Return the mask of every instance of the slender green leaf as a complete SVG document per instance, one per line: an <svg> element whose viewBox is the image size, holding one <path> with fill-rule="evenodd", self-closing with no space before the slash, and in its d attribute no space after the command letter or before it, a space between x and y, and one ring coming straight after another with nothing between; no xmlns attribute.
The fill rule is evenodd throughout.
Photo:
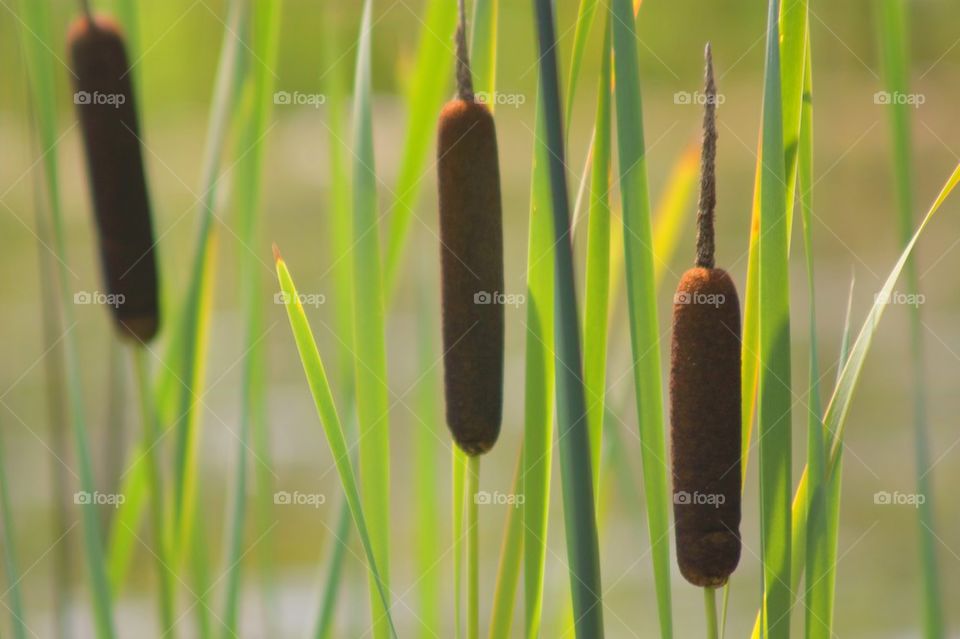
<svg viewBox="0 0 960 639"><path fill-rule="evenodd" d="M927 415L927 387L923 351L923 328L920 304L909 307L916 484L918 493L926 498L917 508L922 584L920 598L924 638L937 639L945 636L940 579L936 553L937 543L933 513L934 505L930 473L929 429ZM886 108L889 114L892 137L892 153L901 246L909 241L913 224L913 158L910 126L912 105L904 98L909 94L909 47L908 38L909 20L907 4L904 0L884 0L880 4L881 58L885 89L891 98ZM908 294L919 294L919 280L915 260L911 258L906 265L906 286Z"/></svg>
<svg viewBox="0 0 960 639"><path fill-rule="evenodd" d="M221 155L228 128L234 95L239 78L240 38L235 27L225 31L213 92L201 179L200 225L183 307L172 328L170 343L172 354L163 360L177 364L161 370L158 392L162 402L168 395L176 398L176 432L175 436L173 520L175 528L174 549L175 562L189 555L188 542L192 534L191 524L195 510L196 468L196 453L199 443L199 414L197 397L202 397L215 261L214 256L216 235L214 231L216 198ZM245 5L245 0L231 0L228 24L238 25Z"/></svg>
<svg viewBox="0 0 960 639"><path fill-rule="evenodd" d="M365 511L370 523L370 540L385 588L389 591L390 489L389 418L383 293L379 241L377 191L373 145L371 62L372 0L365 0L361 25L355 77L354 114L353 216L354 338L356 393L359 434L360 483ZM370 595L374 638L386 637L385 611L378 596L376 580L371 572Z"/></svg>
<svg viewBox="0 0 960 639"><path fill-rule="evenodd" d="M783 111L783 142L785 154L786 204L788 247L790 242L797 176L797 164L801 117L801 108L804 79L805 55L807 49L808 13L808 0L780 0L779 30L780 34L782 107Z"/></svg>
<svg viewBox="0 0 960 639"><path fill-rule="evenodd" d="M874 302L847 356L842 358L843 364L824 416L824 428L831 436L826 472L831 477L839 471L847 415L869 350L883 314L890 301L893 290L915 246L926 227L960 181L960 164L954 170L911 238L880 290L874 297ZM792 507L792 522L795 530L805 530L807 526L807 469L805 468L795 494ZM802 556L805 539L794 539L792 553L794 557ZM760 635L759 617L752 636L759 639ZM841 353L846 351L845 342ZM795 588L797 579L793 577Z"/></svg>
<svg viewBox="0 0 960 639"><path fill-rule="evenodd" d="M251 101L240 139L240 147L246 150L235 166L236 176L235 209L237 234L241 247L237 272L246 332L242 365L240 431L237 443L236 475L233 482L234 498L231 517L227 530L225 570L226 591L221 628L224 637L234 637L237 631L242 564L245 552L244 535L247 508L249 455L253 430L266 430L264 368L263 324L261 262L251 247L259 246L259 224L263 160L265 152L265 133L274 97L274 80L277 64L281 9L281 2L255 3L252 15L251 57L255 60L250 65ZM257 452L257 464L266 464L265 451ZM270 534L267 528L261 535Z"/></svg>
<svg viewBox="0 0 960 639"><path fill-rule="evenodd" d="M584 338L584 385L587 398L587 421L590 435L595 498L599 500L600 486L603 420L605 412L607 342L609 318L610 252L610 206L609 202L611 139L611 112L610 97L612 82L610 32L610 18L608 14L606 22L603 48L601 50L601 69L598 92L595 134L590 183L585 299Z"/></svg>
<svg viewBox="0 0 960 639"><path fill-rule="evenodd" d="M522 455L523 530L525 617L525 636L531 639L539 636L543 602L543 579L547 547L550 482L553 457L553 438L555 363L551 345L554 341L554 236L547 153L543 145L535 145L531 183L531 208L528 241L524 402L524 429ZM542 139L545 133L542 109L538 103L535 123L536 139Z"/></svg>
<svg viewBox="0 0 960 639"><path fill-rule="evenodd" d="M563 128L553 12L550 0L537 0L536 17L540 58L540 74L541 104L545 136L538 146L546 146L549 153L549 170L555 244L554 258L556 285L554 304L558 433L567 551L577 637L603 639L603 620L602 592L590 453L583 382L579 322L575 287L563 134Z"/></svg>
<svg viewBox="0 0 960 639"><path fill-rule="evenodd" d="M6 453L3 441L2 433L0 433L0 534L2 538L4 570L8 585L3 598L9 597L9 607L5 602L3 606L9 610L11 620L12 636L16 639L26 639L29 631L26 622L21 585L22 576L17 564L17 556L12 513L10 505L8 481L5 466Z"/></svg>
<svg viewBox="0 0 960 639"><path fill-rule="evenodd" d="M573 107L583 59L587 42L597 9L597 0L581 0L579 5L574 34L574 41L567 85L568 91L565 109L567 116L566 127L568 136L573 117ZM602 52L604 58L608 57L609 45L608 38L609 26L605 26L604 46ZM601 71L601 77L605 73ZM599 119L596 126L600 124Z"/></svg>
<svg viewBox="0 0 960 639"><path fill-rule="evenodd" d="M37 109L37 125L42 153L46 189L52 220L51 226L58 269L59 292L64 326L72 326L74 322L70 273L66 248L65 227L61 202L56 147L58 141L55 84L56 71L54 53L49 49L51 23L48 4L25 0L20 3L20 37L27 65L31 102ZM98 638L112 638L115 634L110 590L106 574L99 519L93 499L80 506L84 543L93 600L93 614ZM79 470L81 490L91 496L95 489L93 466L86 423L79 356L75 335L70 331L63 338L67 396Z"/></svg>
<svg viewBox="0 0 960 639"><path fill-rule="evenodd" d="M390 610L389 597L386 582L382 577L361 501L361 497L346 441L321 358L310 326L291 276L284 261L277 252L277 273L294 337L309 386L316 405L317 413L324 430L350 510L366 556L376 595L379 599L380 608L384 611L383 621L390 637L397 637Z"/></svg>
<svg viewBox="0 0 960 639"><path fill-rule="evenodd" d="M400 164L388 233L384 263L384 290L390 293L395 291L401 261L417 203L424 168L439 110L449 86L454 57L452 36L456 22L456 2L449 0L429 0L420 39L416 63L407 92L407 113L406 136Z"/></svg>
<svg viewBox="0 0 960 639"><path fill-rule="evenodd" d="M470 64L476 93L486 93L488 97L494 93L496 85L497 47L499 0L474 0L474 6L470 44L471 51ZM495 110L496 100L486 100L491 110Z"/></svg>
<svg viewBox="0 0 960 639"><path fill-rule="evenodd" d="M510 636L514 610L515 597L521 568L523 564L523 511L521 507L508 508L501 549L488 639L497 639ZM512 486L514 495L522 494L521 472L523 467L523 452L521 448L517 462Z"/></svg>
<svg viewBox="0 0 960 639"><path fill-rule="evenodd" d="M670 578L670 540L667 471L661 374L652 231L646 170L646 161L636 32L629 0L615 0L612 4L616 86L617 124L625 263L636 400L642 451L644 485L647 499L647 519L657 596L661 636L665 639L673 636Z"/></svg>

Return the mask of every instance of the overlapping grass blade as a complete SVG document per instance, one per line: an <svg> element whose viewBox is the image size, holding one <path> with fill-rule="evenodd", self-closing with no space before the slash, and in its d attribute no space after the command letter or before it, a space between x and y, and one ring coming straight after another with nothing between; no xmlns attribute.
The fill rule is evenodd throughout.
<svg viewBox="0 0 960 639"><path fill-rule="evenodd" d="M549 153L549 171L555 242L554 259L556 283L555 300L555 335L558 435L563 491L566 540L577 637L603 638L604 632L599 554L583 382L579 322L575 288L563 135L564 133L552 6L550 0L537 0L536 17L540 58L540 82L545 138L537 146L546 146Z"/></svg>
<svg viewBox="0 0 960 639"><path fill-rule="evenodd" d="M7 583L7 587L4 598L9 600L9 605L4 603L10 614L12 630L12 636L16 639L26 639L28 635L28 629L24 609L21 582L22 577L17 562L17 556L12 513L10 505L8 481L5 466L6 453L2 434L0 434L0 534L2 538L4 570Z"/></svg>
<svg viewBox="0 0 960 639"><path fill-rule="evenodd" d="M661 637L673 637L671 609L668 496L667 472L659 344L660 338L655 295L654 262L646 169L642 108L636 34L629 0L613 0L613 41L615 56L617 123L624 248L635 387L642 452L644 484L647 500L648 525L657 595Z"/></svg>
<svg viewBox="0 0 960 639"><path fill-rule="evenodd" d="M597 9L597 0L581 0L579 6L575 24L574 39L567 85L568 92L565 107L565 112L567 116L566 126L568 135L573 118L573 107L583 59L587 42ZM603 51L609 51L609 46L605 45ZM605 41L609 37L605 35ZM605 27L606 32L610 29Z"/></svg>
<svg viewBox="0 0 960 639"><path fill-rule="evenodd" d="M555 362L551 346L554 342L554 234L547 151L543 145L537 144L534 151L534 161L531 180L531 209L529 226L525 332L524 429L520 481L524 502L522 507L524 572L525 636L532 639L539 636L543 602L543 579L547 546L550 481L553 456L553 438ZM541 141L545 135L544 120L539 96L535 124L535 138Z"/></svg>
<svg viewBox="0 0 960 639"><path fill-rule="evenodd" d="M439 329L433 314L428 312L419 318L417 334L419 370L423 371L419 380L415 396L417 421L414 442L415 467L414 472L416 503L414 516L417 523L416 560L418 568L418 599L417 614L421 622L421 636L426 639L442 635L443 618L440 603L443 590L442 572L438 568L447 545L442 541L440 533L440 514L438 488L444 479L440 471L443 458L441 452L446 435L438 399L442 393L436 338ZM433 309L430 286L420 288L422 297L420 309ZM420 282L430 281L423 267Z"/></svg>
<svg viewBox="0 0 960 639"><path fill-rule="evenodd" d="M160 369L157 384L158 404L175 423L174 488L172 523L174 527L173 549L175 565L187 555L186 545L189 538L194 509L196 457L199 423L197 398L202 395L214 271L215 231L215 207L221 157L239 78L239 62L241 49L236 28L225 30L215 82L202 167L199 229L184 301L178 315L170 324L169 352L163 359L169 365ZM231 0L228 24L237 25L245 5L245 0ZM116 560L121 565L129 562Z"/></svg>
<svg viewBox="0 0 960 639"><path fill-rule="evenodd" d="M449 0L429 0L419 43L416 63L407 91L407 115L406 134L395 191L396 196L392 206L392 215L387 231L386 253L383 262L385 291L392 293L396 287L396 282L418 197L425 164L433 135L437 115L449 86L454 56L452 41L456 20L456 3ZM472 59L483 61L474 48Z"/></svg>
<svg viewBox="0 0 960 639"><path fill-rule="evenodd" d="M603 422L605 411L607 343L609 319L610 253L610 205L609 201L611 141L611 95L612 83L610 29L610 18L608 13L601 55L601 70L598 91L595 133L590 174L584 322L584 386L587 399L587 421L591 444L591 461L595 498L599 500Z"/></svg>
<svg viewBox="0 0 960 639"><path fill-rule="evenodd" d="M350 253L352 244L351 203L347 149L339 140L346 138L347 122L347 93L350 80L348 64L338 63L324 73L321 79L321 85L327 98L326 111L330 142L327 146L330 166L328 207L329 233L333 290L334 330L339 337L335 369L342 384L339 397L341 405L352 407L354 403L353 322L352 288L353 282L353 265ZM341 575L352 529L348 504L345 500L340 504L337 518L336 537L337 543L332 544L322 591L322 601L315 636L319 639L330 637L341 583ZM340 60L340 42L334 20L329 12L335 5L330 5L324 21L323 42L323 57L325 61ZM355 436L355 413L346 422L348 439Z"/></svg>
<svg viewBox="0 0 960 639"><path fill-rule="evenodd" d="M500 553L488 638L493 639L510 636L514 612L515 597L521 568L523 564L523 509L516 507L508 509ZM513 481L514 491L522 490L521 477L523 454L521 449L517 462Z"/></svg>
<svg viewBox="0 0 960 639"><path fill-rule="evenodd" d="M929 429L927 415L927 386L923 350L923 331L920 304L909 307L910 319L910 336L916 489L925 498L917 507L922 585L920 597L924 638L933 639L945 636L939 572L936 554L937 540L933 513L934 505L930 473ZM900 241L903 246L909 241L913 224L912 210L914 193L910 122L912 105L908 103L909 79L908 8L904 0L883 0L879 5L881 38L881 59L885 88L890 99L886 108L889 113L892 137L892 152ZM908 294L919 294L919 280L915 260L909 259L906 266L905 283Z"/></svg>
<svg viewBox="0 0 960 639"><path fill-rule="evenodd" d="M808 639L832 637L832 622L833 600L836 569L835 565L840 495L840 472L834 473L832 477L825 476L827 434L823 429L820 390L819 352L816 325L816 303L812 227L813 185L813 98L811 52L808 45L805 57L804 83L798 156L798 182L800 190L800 206L808 291L809 355L807 418L807 478L808 482L807 527L805 534L805 563L794 557L791 571L797 571L793 581L799 582L799 573L803 570L805 583L804 601L805 623L805 635ZM801 539L794 542L794 548L800 548Z"/></svg>
<svg viewBox="0 0 960 639"><path fill-rule="evenodd" d="M380 574L379 578L370 577L370 596L374 638L387 636L386 612L378 588L378 580L382 578L382 587L389 593L390 486L389 419L383 292L378 222L377 184L373 146L371 70L372 0L365 0L360 30L355 77L354 106L353 221L354 341L360 482L364 507L370 526L370 541Z"/></svg>
<svg viewBox="0 0 960 639"><path fill-rule="evenodd" d="M789 619L792 600L791 581L791 424L792 394L791 390L788 243L783 136L779 23L779 2L771 0L769 5L763 111L763 130L761 147L759 257L759 335L758 436L760 467L761 554L763 566L764 608L763 635L771 639L786 638L789 634Z"/></svg>
<svg viewBox="0 0 960 639"><path fill-rule="evenodd" d="M830 477L839 472L842 456L843 441L847 415L869 350L883 314L890 301L893 290L916 244L929 223L960 181L960 164L954 170L914 233L880 290L874 297L874 302L843 364L823 419L824 427L830 437L825 474ZM792 508L792 522L795 530L807 528L807 480L808 469L805 468L794 497ZM794 538L793 557L802 557L806 540ZM760 635L759 619L752 636L757 639ZM796 587L796 577L792 586Z"/></svg>
<svg viewBox="0 0 960 639"><path fill-rule="evenodd" d="M58 141L57 124L54 54L48 47L51 26L49 8L46 4L24 0L19 6L21 44L27 64L31 102L35 107L47 195L52 221L51 226L58 266L57 278L64 326L69 327L74 324L70 273L67 260L65 229L61 199L56 147ZM98 638L110 638L115 636L112 599L106 574L99 520L95 503L80 504L85 554L88 566L93 605L93 614ZM95 489L93 468L85 414L78 349L74 334L68 331L63 339L67 397L79 468L80 489L91 496Z"/></svg>
<svg viewBox="0 0 960 639"><path fill-rule="evenodd" d="M497 47L499 0L475 0L473 15L471 23L471 49L470 64L475 90L492 96L496 86ZM495 108L496 100L490 100L488 103L491 109Z"/></svg>
<svg viewBox="0 0 960 639"><path fill-rule="evenodd" d="M244 543L244 533L247 512L249 452L253 444L252 431L266 431L264 368L263 324L261 263L253 248L259 246L259 217L265 144L264 137L273 101L275 71L277 64L281 6L279 2L255 4L252 15L252 32L250 56L256 61L250 65L251 102L239 141L241 148L246 150L236 165L236 187L234 207L236 214L236 231L241 247L237 272L246 332L242 367L240 429L237 445L236 473L233 484L234 498L230 522L227 528L226 580L224 610L221 622L223 637L232 637L236 634ZM267 450L256 450L256 464L266 464ZM268 534L269 528L257 536L263 544L262 535Z"/></svg>
<svg viewBox="0 0 960 639"><path fill-rule="evenodd" d="M387 585L381 575L360 494L350 457L349 451L324 368L314 337L293 281L285 263L277 252L277 272L281 290L287 300L286 307L295 341L321 424L324 430L350 510L366 556L374 591L384 616L373 620L384 626L388 637L397 637L390 609Z"/></svg>
<svg viewBox="0 0 960 639"><path fill-rule="evenodd" d="M785 157L786 203L788 246L790 242L797 177L797 163L801 122L802 100L804 81L805 56L808 40L808 0L780 0L780 14L779 19L781 66L781 86L783 117L783 141Z"/></svg>

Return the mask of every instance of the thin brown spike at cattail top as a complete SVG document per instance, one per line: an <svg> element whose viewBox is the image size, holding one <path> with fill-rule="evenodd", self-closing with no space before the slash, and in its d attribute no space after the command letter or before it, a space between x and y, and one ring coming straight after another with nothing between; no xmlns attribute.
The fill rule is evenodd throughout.
<svg viewBox="0 0 960 639"><path fill-rule="evenodd" d="M711 52L707 45L706 100L696 266L684 273L675 296L670 380L671 434L674 509L678 563L682 574L692 584L703 587L715 587L724 584L737 566L741 551L740 527L741 511L741 352L739 300L734 282L724 270L714 268L714 233L716 128L715 123L716 91L713 80Z"/></svg>
<svg viewBox="0 0 960 639"><path fill-rule="evenodd" d="M71 25L68 36L68 45L74 76L74 99L80 120L98 233L102 265L107 287L115 303L111 304L114 318L122 334L143 342L150 340L157 333L159 322L158 287L150 206L144 169L136 108L123 36L118 26L111 20L85 13Z"/></svg>
<svg viewBox="0 0 960 639"><path fill-rule="evenodd" d="M444 105L439 118L438 147L439 218L441 245L442 330L444 354L444 375L447 424L457 444L470 456L487 452L498 439L502 415L504 346L504 307L500 302L504 281L501 197L496 132L493 118L487 107L474 101L466 43L465 21L462 1L460 7L460 24L457 30L457 73L458 97Z"/></svg>

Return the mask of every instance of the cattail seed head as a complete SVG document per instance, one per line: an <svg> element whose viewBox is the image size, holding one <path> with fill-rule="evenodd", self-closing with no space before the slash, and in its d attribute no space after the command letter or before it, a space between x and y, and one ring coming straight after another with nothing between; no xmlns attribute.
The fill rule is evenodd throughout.
<svg viewBox="0 0 960 639"><path fill-rule="evenodd" d="M439 195L442 283L442 327L444 354L444 373L447 423L458 445L470 456L487 452L499 436L502 413L504 343L504 305L497 302L504 285L501 199L496 133L493 117L485 105L455 98L443 108L439 121L438 146Z"/></svg>
<svg viewBox="0 0 960 639"><path fill-rule="evenodd" d="M723 270L698 267L689 270L683 275L675 296L670 380L672 468L677 557L681 572L688 581L699 586L721 586L737 566L741 550L740 533L741 474L740 313L737 291L729 275Z"/></svg>
<svg viewBox="0 0 960 639"><path fill-rule="evenodd" d="M74 77L74 100L80 120L98 233L102 265L108 290L118 302L111 308L121 334L146 342L157 333L159 321L157 275L149 199L144 169L136 108L123 36L118 26L110 19L82 16L71 25L68 35L68 45Z"/></svg>
<svg viewBox="0 0 960 639"><path fill-rule="evenodd" d="M724 270L715 268L714 214L716 201L715 160L717 134L715 120L716 90L713 77L711 49L706 45L706 106L704 118L696 266L683 274L674 299L673 330L670 377L671 443L674 512L678 563L683 576L694 585L713 588L724 584L737 566L741 552L740 525L741 513L741 338L739 300L734 282Z"/></svg>

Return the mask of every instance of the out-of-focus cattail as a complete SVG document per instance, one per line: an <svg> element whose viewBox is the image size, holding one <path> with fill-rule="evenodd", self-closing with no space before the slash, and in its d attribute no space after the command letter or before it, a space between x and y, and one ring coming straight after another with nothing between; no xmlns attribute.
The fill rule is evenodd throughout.
<svg viewBox="0 0 960 639"><path fill-rule="evenodd" d="M68 36L68 45L74 77L74 99L80 119L98 232L103 271L109 293L113 296L113 315L121 334L146 342L156 334L159 322L158 287L150 206L144 169L136 108L123 36L118 26L111 20L86 13L71 25Z"/></svg>
<svg viewBox="0 0 960 639"><path fill-rule="evenodd" d="M501 198L496 134L493 116L485 105L474 102L462 7L457 35L457 97L445 105L440 115L438 137L438 167L442 284L442 323L447 423L458 445L469 455L483 454L493 446L499 434L502 414L504 330L504 308L500 301L504 284Z"/></svg>
<svg viewBox="0 0 960 639"><path fill-rule="evenodd" d="M711 51L708 43L706 50L706 89L696 267L684 273L675 295L670 385L673 491L676 532L677 558L681 572L688 581L697 586L714 587L724 584L737 566L741 551L740 527L741 511L741 350L739 301L735 285L726 272L714 266L715 159L717 136L715 122L716 90L713 78Z"/></svg>

